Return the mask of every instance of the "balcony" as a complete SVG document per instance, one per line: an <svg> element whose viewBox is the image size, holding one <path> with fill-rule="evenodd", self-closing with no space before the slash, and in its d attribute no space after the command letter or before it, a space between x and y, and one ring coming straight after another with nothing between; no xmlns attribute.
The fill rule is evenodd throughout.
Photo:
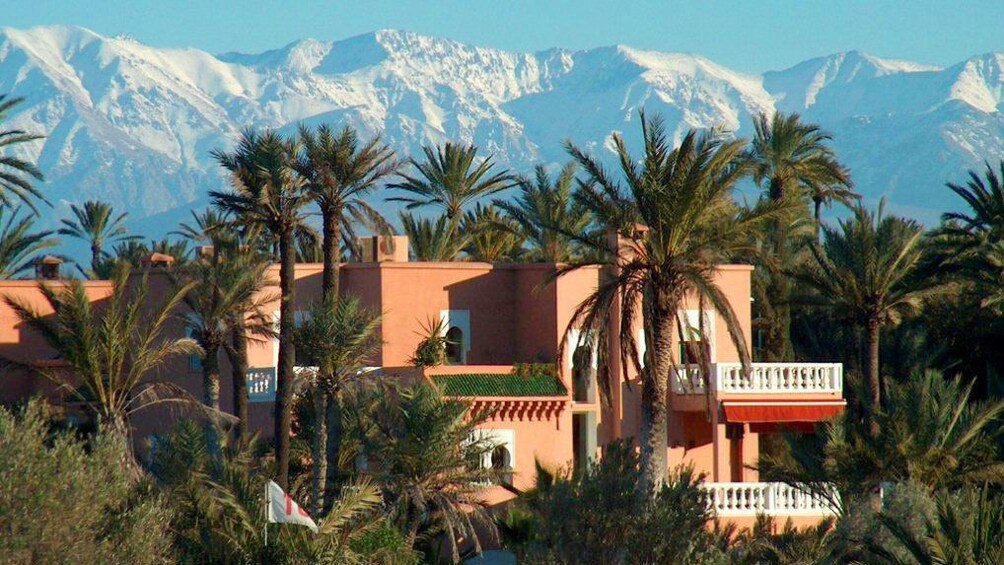
<svg viewBox="0 0 1004 565"><path fill-rule="evenodd" d="M830 500L837 500L836 493L831 496L805 491L784 483L774 483L752 482L748 483L732 482L713 483L709 482L702 485L708 494L710 505L718 517L750 517L762 514L769 516L792 517L804 516L821 518L834 515L838 512Z"/></svg>
<svg viewBox="0 0 1004 565"><path fill-rule="evenodd" d="M823 395L840 397L843 390L843 379L842 364L836 363L752 363L747 374L740 363L713 363L708 380L716 396L731 395L755 395L759 397L775 395ZM671 389L676 395L702 395L707 392L704 379L698 365L681 365L673 368Z"/></svg>
<svg viewBox="0 0 1004 565"><path fill-rule="evenodd" d="M249 401L254 403L267 402L274 402L275 398L277 383L277 373L275 367L264 367L260 368L249 368L247 372L247 381ZM298 376L305 374L311 374L317 370L316 367L294 367L294 374Z"/></svg>

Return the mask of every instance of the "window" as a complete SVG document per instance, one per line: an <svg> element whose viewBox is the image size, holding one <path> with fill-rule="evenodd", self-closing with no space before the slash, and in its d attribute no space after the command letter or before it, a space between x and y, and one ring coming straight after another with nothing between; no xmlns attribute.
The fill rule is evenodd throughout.
<svg viewBox="0 0 1004 565"><path fill-rule="evenodd" d="M506 446L502 445L498 445L492 450L490 462L491 462L491 468L497 470L512 470L511 460L512 458Z"/></svg>
<svg viewBox="0 0 1004 565"><path fill-rule="evenodd" d="M573 400L577 402L595 402L596 388L596 378L598 363L598 349L599 345L596 332L577 329L571 329L568 333L565 350L566 362L571 374L573 393Z"/></svg>
<svg viewBox="0 0 1004 565"><path fill-rule="evenodd" d="M708 310L703 311L703 321L700 310L687 310L678 311L678 321L683 332L679 344L679 358L685 364L699 364L702 360L702 356L710 363L716 362L715 341L715 323L714 311Z"/></svg>
<svg viewBox="0 0 1004 565"><path fill-rule="evenodd" d="M453 364L466 364L468 360L468 355L471 349L471 335L470 310L441 310L440 315L445 331L443 336L448 340L447 347L447 362Z"/></svg>
<svg viewBox="0 0 1004 565"><path fill-rule="evenodd" d="M464 354L463 350L464 336L463 332L460 328L453 326L448 329L446 333L446 359L448 364L464 364Z"/></svg>
<svg viewBox="0 0 1004 565"><path fill-rule="evenodd" d="M492 449L484 454L481 464L483 468L502 469L512 469L515 465L515 435L514 430L500 429L476 429L470 441L483 441L493 445Z"/></svg>

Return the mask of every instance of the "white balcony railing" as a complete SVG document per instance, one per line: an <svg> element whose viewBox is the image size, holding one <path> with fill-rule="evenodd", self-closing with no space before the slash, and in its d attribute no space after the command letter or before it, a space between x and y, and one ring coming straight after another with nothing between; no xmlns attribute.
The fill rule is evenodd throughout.
<svg viewBox="0 0 1004 565"><path fill-rule="evenodd" d="M831 497L799 489L785 483L737 482L724 482L720 483L703 483L703 487L708 493L710 505L718 516L754 516L761 513L770 516L815 516L824 517L836 514L836 509L832 506ZM837 500L835 495L832 500Z"/></svg>
<svg viewBox="0 0 1004 565"><path fill-rule="evenodd" d="M276 386L276 367L266 367L264 368L249 368L247 372L247 381L249 402L271 402L275 400Z"/></svg>
<svg viewBox="0 0 1004 565"><path fill-rule="evenodd" d="M249 402L274 402L277 386L277 372L275 367L265 367L261 368L249 368L247 372L247 381ZM302 367L298 366L294 368L294 374L298 376L308 376L316 371L317 367Z"/></svg>
<svg viewBox="0 0 1004 565"><path fill-rule="evenodd" d="M843 377L842 364L836 363L753 363L748 373L744 372L741 363L713 363L711 367L711 374L707 377L715 391L727 393L781 394L816 393L829 393L840 394L843 390ZM705 382L698 365L681 365L674 368L671 383L673 391L678 394L703 394L705 390Z"/></svg>

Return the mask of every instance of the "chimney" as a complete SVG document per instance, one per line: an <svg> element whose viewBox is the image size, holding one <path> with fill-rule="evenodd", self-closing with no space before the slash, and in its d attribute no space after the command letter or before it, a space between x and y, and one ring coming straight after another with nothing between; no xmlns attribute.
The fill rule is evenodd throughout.
<svg viewBox="0 0 1004 565"><path fill-rule="evenodd" d="M140 261L140 266L143 268L166 268L171 266L175 262L175 258L169 255L155 252L147 256L143 257Z"/></svg>
<svg viewBox="0 0 1004 565"><path fill-rule="evenodd" d="M63 260L57 257L51 255L47 255L35 261L35 273L36 279L43 280L60 280L60 268Z"/></svg>
<svg viewBox="0 0 1004 565"><path fill-rule="evenodd" d="M360 262L408 262L408 240L407 236L383 236L374 236L362 237L357 240L361 251Z"/></svg>

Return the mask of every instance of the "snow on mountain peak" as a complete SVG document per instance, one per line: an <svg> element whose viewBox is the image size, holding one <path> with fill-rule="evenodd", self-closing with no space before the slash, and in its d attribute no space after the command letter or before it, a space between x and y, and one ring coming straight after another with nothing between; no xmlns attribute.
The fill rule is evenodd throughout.
<svg viewBox="0 0 1004 565"><path fill-rule="evenodd" d="M99 197L130 213L134 223L157 214L158 222L174 222L192 206L204 204L206 191L227 182L209 152L230 145L243 126L290 129L301 123L349 123L369 135L378 134L403 155L417 154L422 146L452 139L476 144L505 164L524 171L536 162L557 163L568 159L560 143L565 139L602 153L612 130L622 131L633 148L640 143L635 122L640 108L665 117L669 133L678 139L689 128L723 125L747 137L754 114L796 110L834 134L834 146L853 171L858 189L872 197L888 194L895 204L948 207L950 200L940 189L944 181L959 178L966 167L1004 153L1004 121L1001 110L1003 54L981 55L944 69L851 51L813 59L761 76L737 72L698 55L644 50L621 45L576 51L558 48L522 54L389 28L334 41L303 39L266 52L211 55L197 49L158 49L129 38L108 38L76 25L24 29L0 28L0 90L28 98L9 124L49 134L46 141L19 149L38 161L50 180L44 188L51 200L73 202ZM168 225L144 226L144 233L158 233Z"/></svg>

